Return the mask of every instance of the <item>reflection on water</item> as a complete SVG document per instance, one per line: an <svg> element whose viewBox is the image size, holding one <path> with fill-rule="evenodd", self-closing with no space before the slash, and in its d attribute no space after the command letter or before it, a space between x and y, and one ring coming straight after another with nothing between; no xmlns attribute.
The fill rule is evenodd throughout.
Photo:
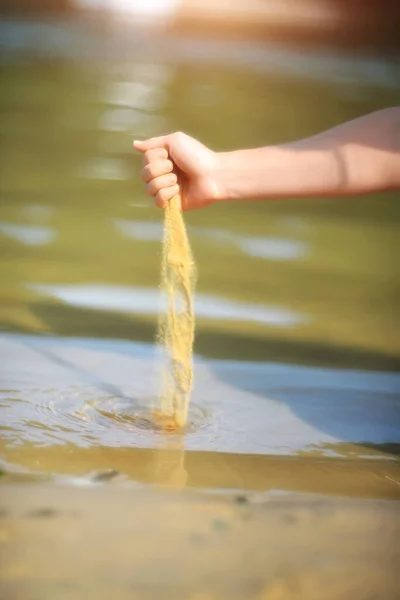
<svg viewBox="0 0 400 600"><path fill-rule="evenodd" d="M99 119L98 126L100 130L112 132L125 132L131 135L133 140L133 136L146 137L150 137L158 134L166 129L166 122L162 118L152 115L143 114L139 111L132 109L120 108L118 109L113 109L103 113ZM108 151L106 147L104 151Z"/></svg>
<svg viewBox="0 0 400 600"><path fill-rule="evenodd" d="M0 222L0 233L17 241L27 245L38 246L49 244L55 240L57 233L50 228L36 225L19 225L11 223Z"/></svg>
<svg viewBox="0 0 400 600"><path fill-rule="evenodd" d="M103 468L113 468L125 476L141 481L159 481L157 473L165 460L168 465L179 463L179 471L186 470L188 486L257 489L280 489L395 498L400 492L396 483L400 412L398 391L400 377L392 374L369 373L227 361L195 361L196 381L187 429L181 434L167 434L151 426L150 409L157 408L156 393L158 370L152 345L27 336L2 335L0 350L5 359L1 371L0 405L3 461L12 470L22 467L30 472L84 475Z"/></svg>
<svg viewBox="0 0 400 600"><path fill-rule="evenodd" d="M128 165L122 159L100 158L93 158L79 170L78 175L84 177L91 179L108 180L121 180L130 179L132 175L132 172Z"/></svg>
<svg viewBox="0 0 400 600"><path fill-rule="evenodd" d="M160 243L163 235L163 225L161 222L143 221L129 221L118 219L114 221L116 228L124 235L132 239L142 241L152 241Z"/></svg>
<svg viewBox="0 0 400 600"><path fill-rule="evenodd" d="M194 389L192 423L185 441L186 448L240 452L291 454L312 446L321 447L325 444L352 442L380 444L397 442L399 410L397 391L400 379L397 375L288 366L273 364L269 365L230 361L196 361L196 384ZM152 345L55 338L7 335L2 337L2 354L5 358L2 373L2 390L13 390L14 397L29 402L33 411L50 408L48 415L51 421L53 412L71 414L74 422L78 411L86 423L92 424L99 443L152 446L159 433L148 432L140 439L130 434L129 415L139 414L157 392L157 362ZM122 431L111 428L103 431L99 414L107 412L117 418L120 407ZM18 364L15 359L18 355L23 362ZM34 387L39 378L43 385ZM18 426L19 414L13 425ZM81 423L76 433L79 437Z"/></svg>
<svg viewBox="0 0 400 600"><path fill-rule="evenodd" d="M155 73L154 85L137 81L132 82L122 81L113 82L105 98L105 102L121 106L131 107L142 110L149 111L157 111L162 109L166 99L166 94L160 88L160 82L159 73ZM141 77L137 72L135 77ZM147 77L143 72L143 76Z"/></svg>
<svg viewBox="0 0 400 600"><path fill-rule="evenodd" d="M231 232L220 229L200 227L188 227L189 237L198 236L219 246L227 244L232 244L236 246L244 253L251 256L272 260L295 260L306 257L309 252L308 244L304 241L278 238L258 237L249 237L236 235ZM148 221L129 221L118 219L114 221L117 228L123 235L135 240L161 242L163 227L161 223Z"/></svg>
<svg viewBox="0 0 400 600"><path fill-rule="evenodd" d="M112 311L128 312L133 314L158 315L163 305L158 290L132 287L91 285L60 285L56 286L35 284L30 284L30 288L37 292L50 295L71 305ZM285 326L291 326L307 321L306 317L284 309L253 304L239 303L207 294L196 294L196 317L221 321L232 321L255 322L272 325Z"/></svg>

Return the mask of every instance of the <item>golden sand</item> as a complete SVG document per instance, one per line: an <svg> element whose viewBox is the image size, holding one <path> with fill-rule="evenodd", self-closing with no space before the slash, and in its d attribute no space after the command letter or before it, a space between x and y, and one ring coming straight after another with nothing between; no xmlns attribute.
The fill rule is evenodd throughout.
<svg viewBox="0 0 400 600"><path fill-rule="evenodd" d="M196 277L196 269L187 234L182 214L180 196L175 196L166 204L165 213L161 276L161 289L168 301L167 310L160 316L158 332L158 342L164 349L167 361L164 369L160 416L168 421L174 423L176 429L183 428L187 421L189 404L193 378L192 357L195 323L194 319L193 296Z"/></svg>

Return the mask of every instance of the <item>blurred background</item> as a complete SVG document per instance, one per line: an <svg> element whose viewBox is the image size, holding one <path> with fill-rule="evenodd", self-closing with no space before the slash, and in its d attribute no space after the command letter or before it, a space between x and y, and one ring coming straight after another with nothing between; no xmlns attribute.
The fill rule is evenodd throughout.
<svg viewBox="0 0 400 600"><path fill-rule="evenodd" d="M144 195L139 175L142 161L132 150L132 140L182 129L216 150L275 144L307 136L379 108L400 104L400 21L397 0L246 0L0 0L0 325L5 331L153 341L156 328L162 215ZM197 323L196 352L203 356L392 370L400 365L398 301L399 284L398 257L399 193L390 193L346 200L322 199L222 205L185 215L199 273L196 301Z"/></svg>

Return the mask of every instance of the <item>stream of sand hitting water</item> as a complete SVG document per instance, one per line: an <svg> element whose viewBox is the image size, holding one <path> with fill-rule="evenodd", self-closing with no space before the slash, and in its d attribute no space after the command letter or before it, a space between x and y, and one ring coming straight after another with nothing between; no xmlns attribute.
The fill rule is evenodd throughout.
<svg viewBox="0 0 400 600"><path fill-rule="evenodd" d="M166 356L166 364L163 371L161 399L161 408L157 411L155 416L161 420L167 429L181 429L187 422L189 404L193 378L192 353L195 326L193 300L193 295L196 278L196 269L187 234L182 214L180 196L176 195L167 203L165 208L160 291L166 296L168 303L167 310L161 314L158 327L157 342L162 348Z"/></svg>

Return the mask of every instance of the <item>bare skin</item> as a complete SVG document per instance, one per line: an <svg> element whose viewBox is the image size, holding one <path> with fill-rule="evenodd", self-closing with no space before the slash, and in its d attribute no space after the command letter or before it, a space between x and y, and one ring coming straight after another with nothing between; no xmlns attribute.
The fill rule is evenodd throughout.
<svg viewBox="0 0 400 600"><path fill-rule="evenodd" d="M162 207L177 193L181 191L183 211L208 206L215 202L233 200L260 200L308 197L344 197L400 189L400 107L394 107L372 113L306 139L280 145L261 148L218 153L214 152L195 139L181 132L134 142L134 149L144 153L144 166L141 176L146 185L146 192L155 198L157 206Z"/></svg>

